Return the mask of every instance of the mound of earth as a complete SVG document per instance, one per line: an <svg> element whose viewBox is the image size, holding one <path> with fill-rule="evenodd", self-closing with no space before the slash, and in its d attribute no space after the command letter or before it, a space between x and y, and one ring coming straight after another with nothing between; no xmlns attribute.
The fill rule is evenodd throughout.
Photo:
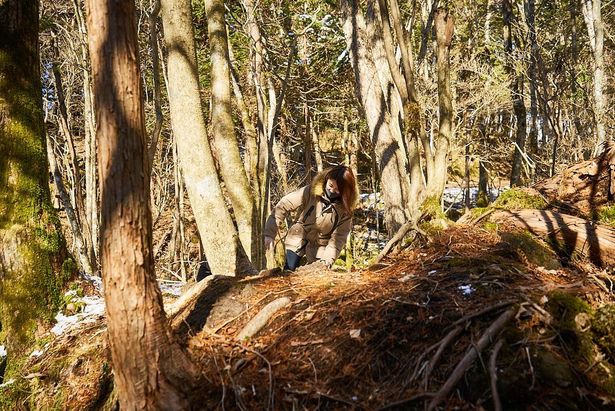
<svg viewBox="0 0 615 411"><path fill-rule="evenodd" d="M210 280L199 308L173 323L187 349L201 365L208 384L202 387L209 400L198 406L203 409L438 409L442 407L464 409L604 409L615 405L615 361L613 277L608 270L597 268L580 257L562 261L543 240L512 226L489 224L489 229L476 226L450 228L365 270L335 273L320 266L306 266L292 273L280 272L244 280ZM59 408L84 409L114 406L107 355L100 327L90 327L90 332L83 331L73 339L52 344L47 353L23 367L41 375L24 380L32 393L30 399L43 405L55 400ZM244 328L267 306L263 329L247 333ZM86 341L93 347L89 354L73 355ZM57 371L49 372L53 363L65 364Z"/></svg>

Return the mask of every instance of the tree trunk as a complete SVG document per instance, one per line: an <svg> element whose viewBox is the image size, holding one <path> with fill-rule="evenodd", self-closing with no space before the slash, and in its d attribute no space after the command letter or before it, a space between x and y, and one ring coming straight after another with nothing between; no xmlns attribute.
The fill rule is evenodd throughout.
<svg viewBox="0 0 615 411"><path fill-rule="evenodd" d="M66 250L57 216L51 205L49 187L39 65L38 30L39 7L37 1L3 0L0 4L0 328L0 344L7 347L9 368L11 361L16 360L27 349L26 344L33 342L35 331L40 322L51 321L61 303L61 290L68 276L73 274L69 260L64 261Z"/></svg>
<svg viewBox="0 0 615 411"><path fill-rule="evenodd" d="M601 15L601 0L581 0L583 13L588 32L590 46L592 51L593 63L593 78L594 113L596 132L596 152L599 146L606 140L605 121L605 110L606 104L603 89L605 81L604 64L604 26Z"/></svg>
<svg viewBox="0 0 615 411"><path fill-rule="evenodd" d="M435 144L436 148L434 159L434 172L428 181L428 195L437 199L441 199L446 182L448 161L448 152L449 144L453 136L453 118L454 114L452 100L453 100L450 77L450 49L452 37L454 30L454 19L447 9L437 9L435 16L435 31L437 48L436 55L438 86L439 118L439 123L438 136Z"/></svg>
<svg viewBox="0 0 615 411"><path fill-rule="evenodd" d="M494 221L503 221L515 225L521 229L528 230L540 238L547 239L559 255L565 258L569 258L574 254L583 255L599 267L615 265L615 229L607 226L596 225L590 221L578 217L547 210L543 210L525 209L527 210L503 211L495 213L490 218Z"/></svg>
<svg viewBox="0 0 615 411"><path fill-rule="evenodd" d="M524 82L522 73L517 73L515 66L515 57L514 53L518 53L518 45L514 38L513 31L513 21L514 17L512 7L510 0L503 0L502 5L502 13L504 22L503 29L503 38L505 47L507 64L506 64L511 83L511 95L513 103L513 109L517 122L514 151L512 165L510 185L515 186L521 184L521 170L526 137L526 108L523 100ZM512 49L514 45L516 50Z"/></svg>
<svg viewBox="0 0 615 411"><path fill-rule="evenodd" d="M53 143L51 137L47 135L46 142L47 153L50 171L60 199L63 208L70 226L77 255L80 267L88 275L93 275L95 272L94 265L90 259L91 257L88 252L79 220L71 202L69 195L64 185L62 175L58 167Z"/></svg>
<svg viewBox="0 0 615 411"><path fill-rule="evenodd" d="M172 128L177 137L178 152L188 194L207 259L213 273L227 275L250 272L254 270L241 244L224 200L210 147L208 143L206 124L203 115L199 91L198 74L190 4L189 0L162 0L162 17L168 54L168 79L170 112Z"/></svg>
<svg viewBox="0 0 615 411"><path fill-rule="evenodd" d="M409 207L410 213L416 214L423 199L423 191L425 179L421 165L421 158L419 150L419 141L422 145L425 157L424 162L428 177L433 174L434 165L431 147L425 128L424 110L419 101L415 81L412 50L407 39L409 35L402 26L399 6L397 0L392 0L387 4L383 0L379 0L379 8L381 19L384 46L391 74L402 100L404 132L403 141L405 145L410 177L410 198L415 199ZM393 59L393 48L386 43L393 43L390 32L389 26L393 27L399 46L401 59L400 63L403 75L403 84L393 72L398 72L400 68Z"/></svg>
<svg viewBox="0 0 615 411"><path fill-rule="evenodd" d="M416 205L417 197L410 197L410 182L401 145L401 131L392 118L396 113L386 109L395 106L395 99L398 98L389 75L388 80L385 72L376 70L373 53L378 53L380 62L387 64L384 54L383 44L373 35L368 37L366 22L356 0L349 0L342 3L343 25L355 77L355 88L366 117L371 139L374 146L382 182L381 187L386 209L385 217L388 231L392 236L410 217L410 208Z"/></svg>
<svg viewBox="0 0 615 411"><path fill-rule="evenodd" d="M231 97L231 76L229 60L229 50L224 12L224 0L207 0L206 6L207 23L211 56L212 78L212 110L211 115L213 142L220 172L230 198L241 242L245 251L254 261L257 256L252 254L252 249L257 250L252 244L253 238L253 226L258 219L253 198L245 171L242 164L232 118Z"/></svg>
<svg viewBox="0 0 615 411"><path fill-rule="evenodd" d="M85 164L85 206L87 218L87 224L90 229L90 233L91 238L89 242L93 251L96 263L96 268L98 271L99 251L99 204L97 174L96 159L97 144L95 136L95 131L96 127L94 115L94 106L89 66L90 62L87 44L87 31L81 7L81 3L77 0L73 0L73 6L80 34L79 42L83 64L82 70L83 82L84 108L85 154L84 158Z"/></svg>
<svg viewBox="0 0 615 411"><path fill-rule="evenodd" d="M57 101L57 110L58 126L64 138L66 146L70 154L68 163L65 170L71 177L74 195L74 201L70 202L70 196L63 182L61 173L58 168L53 145L50 137L47 137L47 145L49 165L64 208L67 215L77 250L80 265L86 274L92 275L97 271L98 263L91 242L91 238L86 209L84 203L84 196L81 186L81 178L72 135L68 123L68 115L66 107L62 81L59 69L56 63L52 63L52 69Z"/></svg>
<svg viewBox="0 0 615 411"><path fill-rule="evenodd" d="M538 48L535 21L535 0L526 0L525 9L530 45L530 63L528 68L528 72L530 92L530 118L529 143L530 151L534 156L538 156L538 124L539 126L538 115L537 88L537 60L536 56L538 52Z"/></svg>
<svg viewBox="0 0 615 411"><path fill-rule="evenodd" d="M162 130L163 123L161 87L158 48L157 22L160 11L160 0L154 0L151 11L148 16L149 30L149 49L152 62L153 94L154 100L155 122L148 149L149 169L152 169L160 135Z"/></svg>
<svg viewBox="0 0 615 411"><path fill-rule="evenodd" d="M146 148L146 136L139 71L134 2L113 0L105 1L87 0L87 19L96 108L102 206L101 255L109 341L114 370L114 383L123 410L162 409L187 409L199 381L198 372L193 363L174 340L164 312L161 295L155 278L152 251L152 226L149 187L149 165Z"/></svg>
<svg viewBox="0 0 615 411"><path fill-rule="evenodd" d="M479 162L479 175L477 199L476 207L485 207L489 204L488 181L487 156L488 150L488 144L487 129L489 122L488 116L483 118L479 118L479 124L480 140L479 145L480 149Z"/></svg>

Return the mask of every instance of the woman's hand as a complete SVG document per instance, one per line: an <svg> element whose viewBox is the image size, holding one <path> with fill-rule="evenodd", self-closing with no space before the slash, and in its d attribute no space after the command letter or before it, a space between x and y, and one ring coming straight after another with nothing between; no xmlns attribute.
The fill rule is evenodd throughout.
<svg viewBox="0 0 615 411"><path fill-rule="evenodd" d="M272 247L274 239L268 236L265 236L264 238L264 242L265 250L269 250Z"/></svg>

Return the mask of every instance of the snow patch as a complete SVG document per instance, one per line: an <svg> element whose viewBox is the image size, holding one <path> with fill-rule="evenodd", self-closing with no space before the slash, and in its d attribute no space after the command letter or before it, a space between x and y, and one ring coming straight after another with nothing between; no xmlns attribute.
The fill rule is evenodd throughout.
<svg viewBox="0 0 615 411"><path fill-rule="evenodd" d="M62 313L58 313L55 318L56 322L55 326L50 330L56 335L60 335L71 329L77 324L90 323L94 322L102 316L104 315L105 307L104 300L98 296L87 296L80 299L85 305L83 311L74 315L66 316Z"/></svg>
<svg viewBox="0 0 615 411"><path fill-rule="evenodd" d="M184 287L186 283L181 281L173 281L163 280L159 281L159 285L161 293L171 295L177 297L181 296Z"/></svg>
<svg viewBox="0 0 615 411"><path fill-rule="evenodd" d="M44 352L41 350L34 350L30 355L30 357L37 358L35 357L40 357Z"/></svg>
<svg viewBox="0 0 615 411"><path fill-rule="evenodd" d="M471 285L461 285L457 288L466 296L468 296L477 290Z"/></svg>

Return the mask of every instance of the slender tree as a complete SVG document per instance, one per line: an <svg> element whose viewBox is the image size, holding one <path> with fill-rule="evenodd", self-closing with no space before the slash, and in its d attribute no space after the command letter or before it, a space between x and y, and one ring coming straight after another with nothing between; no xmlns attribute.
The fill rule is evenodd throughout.
<svg viewBox="0 0 615 411"><path fill-rule="evenodd" d="M450 62L450 50L452 38L454 30L454 19L447 9L438 9L435 14L435 19L434 23L437 47L436 52L437 77L438 85L439 119L438 137L436 143L438 149L434 156L434 172L429 182L430 194L439 199L442 195L446 183L448 159L448 149L453 137L453 123L454 119L452 90L450 76L451 71Z"/></svg>
<svg viewBox="0 0 615 411"><path fill-rule="evenodd" d="M521 171L526 138L527 124L526 113L526 109L523 96L524 88L524 73L517 69L515 65L515 56L519 55L519 45L515 38L513 31L514 21L514 16L512 4L510 0L502 0L503 32L503 37L506 56L506 65L510 79L510 90L516 122L516 128L514 152L512 162L512 166L510 186L521 185Z"/></svg>
<svg viewBox="0 0 615 411"><path fill-rule="evenodd" d="M374 20L374 15L370 13L371 25L368 32L368 24L356 0L342 1L342 11L343 25L354 73L355 85L360 102L366 117L371 139L374 143L381 179L383 197L387 207L386 218L387 227L391 236L407 221L411 218L410 206L416 206L417 198L410 195L411 182L407 172L407 158L405 154L400 125L398 121L400 112L398 92L394 87L387 61L385 49Z"/></svg>
<svg viewBox="0 0 615 411"><path fill-rule="evenodd" d="M592 56L593 70L593 83L594 113L596 133L596 151L601 144L606 140L605 122L605 111L606 103L603 89L605 81L604 62L604 24L602 19L601 4L601 0L581 0L583 14L587 29Z"/></svg>
<svg viewBox="0 0 615 411"><path fill-rule="evenodd" d="M146 147L146 135L142 102L143 96L140 80L134 2L122 0L88 0L86 6L96 110L99 173L102 205L101 237L101 255L109 341L114 369L115 383L122 410L160 409L188 409L199 380L197 369L175 341L164 312L161 295L155 277L152 250L152 226L149 187L149 164Z"/></svg>
<svg viewBox="0 0 615 411"><path fill-rule="evenodd" d="M195 217L207 259L213 273L227 275L250 272L254 270L239 239L238 234L224 200L212 153L208 141L206 124L204 119L199 91L198 73L191 6L189 0L162 0L161 5L162 18L168 55L168 79L170 111L172 128L177 138L178 154L189 198Z"/></svg>
<svg viewBox="0 0 615 411"><path fill-rule="evenodd" d="M231 101L231 78L228 41L224 13L224 0L207 0L206 5L207 24L211 54L212 109L211 116L213 141L219 169L231 202L237 224L240 239L244 249L254 262L256 255L251 253L253 241L261 240L252 235L256 232L253 228L259 221L255 204L246 173L243 167L233 123Z"/></svg>

